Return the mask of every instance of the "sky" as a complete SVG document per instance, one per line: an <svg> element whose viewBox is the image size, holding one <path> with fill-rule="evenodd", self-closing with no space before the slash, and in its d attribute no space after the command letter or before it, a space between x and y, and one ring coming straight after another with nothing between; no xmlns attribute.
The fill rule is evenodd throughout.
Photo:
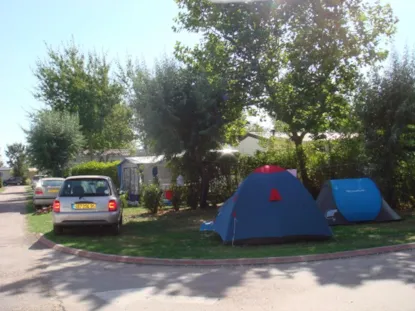
<svg viewBox="0 0 415 311"><path fill-rule="evenodd" d="M16 142L25 143L25 136L22 128L28 127L27 113L44 106L32 97L36 82L33 73L37 60L46 58L46 43L55 49L73 39L83 51L94 50L106 53L110 59L122 61L128 56L144 60L149 64L164 54L172 54L176 40L188 45L192 45L198 42L199 38L196 34L183 33L177 34L172 31L173 19L177 14L178 10L174 0L11 0L0 0L0 153L5 161L4 151L7 145ZM384 3L390 3L400 21L394 45L401 52L406 44L412 48L415 44L415 37L411 33L415 28L415 20L413 16L415 0L383 0Z"/></svg>

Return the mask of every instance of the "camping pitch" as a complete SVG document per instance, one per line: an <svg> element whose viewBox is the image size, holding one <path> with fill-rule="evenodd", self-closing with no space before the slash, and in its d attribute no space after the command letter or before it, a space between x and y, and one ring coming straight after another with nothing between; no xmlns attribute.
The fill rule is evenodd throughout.
<svg viewBox="0 0 415 311"><path fill-rule="evenodd" d="M362 178L358 179L343 179L327 181L322 188L317 199L317 204L320 210L324 213L329 225L333 225L350 224L362 222L376 222L397 220L401 219L397 213L392 210L392 209L382 197L380 192L375 183L370 178Z"/></svg>
<svg viewBox="0 0 415 311"><path fill-rule="evenodd" d="M224 243L241 244L264 244L297 240L326 239L331 237L332 233L323 215L318 209L316 204L311 195L297 178L283 168L267 165L257 169L244 180L232 197L228 199L220 209L215 220L209 223L202 223L200 231L214 231L220 235Z"/></svg>

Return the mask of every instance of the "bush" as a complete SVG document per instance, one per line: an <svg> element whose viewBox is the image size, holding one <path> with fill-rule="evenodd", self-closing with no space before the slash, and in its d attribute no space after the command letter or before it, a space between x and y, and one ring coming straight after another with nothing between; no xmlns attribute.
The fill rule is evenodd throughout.
<svg viewBox="0 0 415 311"><path fill-rule="evenodd" d="M0 188L4 187L3 186L3 181L1 177L0 178Z"/></svg>
<svg viewBox="0 0 415 311"><path fill-rule="evenodd" d="M172 198L171 200L174 210L178 211L180 208L180 206L184 203L185 195L185 191L187 189L183 186L181 186L173 185L171 189L172 191Z"/></svg>
<svg viewBox="0 0 415 311"><path fill-rule="evenodd" d="M287 147L286 149L272 150L263 152L259 151L253 156L241 156L239 160L239 168L242 179L245 178L257 168L266 165L275 165L283 167L288 169L297 167L295 152L294 148Z"/></svg>
<svg viewBox="0 0 415 311"><path fill-rule="evenodd" d="M151 212L151 213L156 214L158 211L160 206L162 206L162 196L163 192L158 185L154 184L150 184L148 185L142 185L141 200L144 208L145 208Z"/></svg>
<svg viewBox="0 0 415 311"><path fill-rule="evenodd" d="M209 190L210 190L208 198L211 203L216 206L219 202L220 203L224 202L234 193L238 186L234 181L235 181L235 179L228 175L229 176L224 175L226 176L221 176L214 179L210 182L210 186Z"/></svg>
<svg viewBox="0 0 415 311"><path fill-rule="evenodd" d="M120 195L121 203L122 201L122 206L123 208L127 208L128 206L128 193L123 193L125 194Z"/></svg>
<svg viewBox="0 0 415 311"><path fill-rule="evenodd" d="M101 162L91 161L74 166L71 170L72 176L83 175L101 175L110 177L118 188L120 183L119 183L117 171L117 166L120 162L119 161L111 162Z"/></svg>
<svg viewBox="0 0 415 311"><path fill-rule="evenodd" d="M363 144L360 139L356 138L344 139L333 141L318 141L307 143L305 149L307 160L306 166L311 183L312 189L308 189L314 196L318 195L322 185L325 181L332 179L357 178L365 176L365 166L367 162L364 153Z"/></svg>

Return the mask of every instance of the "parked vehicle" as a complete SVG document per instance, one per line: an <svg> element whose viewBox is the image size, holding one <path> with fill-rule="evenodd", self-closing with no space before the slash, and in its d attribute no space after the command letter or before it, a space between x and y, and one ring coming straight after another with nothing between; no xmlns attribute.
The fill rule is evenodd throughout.
<svg viewBox="0 0 415 311"><path fill-rule="evenodd" d="M3 181L3 185L7 186L8 185L22 185L23 183L23 178L21 177L11 177L8 179Z"/></svg>
<svg viewBox="0 0 415 311"><path fill-rule="evenodd" d="M32 179L31 185L33 190L34 189L35 189L40 179L48 177L45 175L35 175Z"/></svg>
<svg viewBox="0 0 415 311"><path fill-rule="evenodd" d="M44 178L39 180L34 190L33 203L36 208L40 208L43 206L51 206L58 195L61 187L66 179L62 178Z"/></svg>
<svg viewBox="0 0 415 311"><path fill-rule="evenodd" d="M64 227L75 226L104 226L111 227L112 232L116 235L120 233L122 222L122 203L116 188L110 177L104 176L73 176L67 178L62 186L58 196L53 203L53 225L55 234L61 234Z"/></svg>

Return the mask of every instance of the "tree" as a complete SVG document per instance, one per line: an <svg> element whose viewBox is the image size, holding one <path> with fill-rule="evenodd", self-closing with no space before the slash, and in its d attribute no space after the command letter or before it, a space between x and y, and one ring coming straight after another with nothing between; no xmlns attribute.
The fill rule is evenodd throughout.
<svg viewBox="0 0 415 311"><path fill-rule="evenodd" d="M401 162L414 163L415 139L415 56L407 52L400 58L397 54L393 55L391 63L385 70L376 69L371 73L370 78L362 87L357 102L357 111L361 121L362 131L365 138L366 149L371 165L369 173L375 178L387 201L394 207L398 202L397 190L400 184L398 178ZM412 181L414 176L408 176ZM407 192L412 192L412 186Z"/></svg>
<svg viewBox="0 0 415 311"><path fill-rule="evenodd" d="M78 114L80 123L89 151L102 151L108 145L121 147L125 141L117 141L118 137L102 137L106 118L112 114L115 106L121 103L123 92L122 86L110 77L110 66L105 57L91 52L86 55L81 52L72 41L61 50L48 47L48 60L37 62L34 73L38 81L38 84L34 96L45 103L54 110L61 111L66 111L72 114Z"/></svg>
<svg viewBox="0 0 415 311"><path fill-rule="evenodd" d="M305 185L309 185L305 155L302 145L305 135L310 133L316 135L327 130L336 130L347 119L349 112L348 98L355 89L355 83L361 68L385 59L387 53L380 46L382 39L391 37L395 31L396 20L389 5L381 6L378 0L374 5L362 0L342 0L266 1L246 3L216 4L202 0L177 0L181 11L177 19L178 28L202 33L204 39L201 46L191 49L178 46L177 52L182 59L190 63L195 57L201 62L208 63L212 69L227 73L232 81L240 80L236 85L250 95L248 105L253 103L266 110L275 119L287 124L287 133L295 144L300 174Z"/></svg>
<svg viewBox="0 0 415 311"><path fill-rule="evenodd" d="M124 104L116 104L113 108L109 115L105 117L102 132L94 134L95 139L99 144L103 150L110 149L121 149L130 148L132 143L136 136L133 129L133 112L131 108Z"/></svg>
<svg viewBox="0 0 415 311"><path fill-rule="evenodd" d="M45 171L54 176L59 177L63 176L63 171L67 168L70 161L74 159L81 150L84 144L84 140L79 123L79 118L75 115L65 112L47 110L43 110L31 115L30 129L26 130L28 145L27 150L33 165L41 171Z"/></svg>
<svg viewBox="0 0 415 311"><path fill-rule="evenodd" d="M3 159L1 153L1 148L0 150L0 167L3 167L4 163L3 164Z"/></svg>
<svg viewBox="0 0 415 311"><path fill-rule="evenodd" d="M26 172L27 166L27 161L26 146L21 143L15 143L11 145L7 145L6 150L6 156L8 159L7 163L12 169L13 176L18 177L24 177Z"/></svg>
<svg viewBox="0 0 415 311"><path fill-rule="evenodd" d="M214 79L209 79L206 74L192 67L181 67L179 63L174 60L166 58L156 64L153 73L141 65L129 69L132 88L131 105L136 114L136 127L143 142L156 153L165 155L169 160L184 152L181 159L185 161L185 168L189 181L196 184L201 183L201 191L200 206L205 207L209 178L209 173L205 161L211 150L217 149L225 142L228 131L233 126L238 127L239 116L231 105L227 105L226 89L221 81Z"/></svg>

